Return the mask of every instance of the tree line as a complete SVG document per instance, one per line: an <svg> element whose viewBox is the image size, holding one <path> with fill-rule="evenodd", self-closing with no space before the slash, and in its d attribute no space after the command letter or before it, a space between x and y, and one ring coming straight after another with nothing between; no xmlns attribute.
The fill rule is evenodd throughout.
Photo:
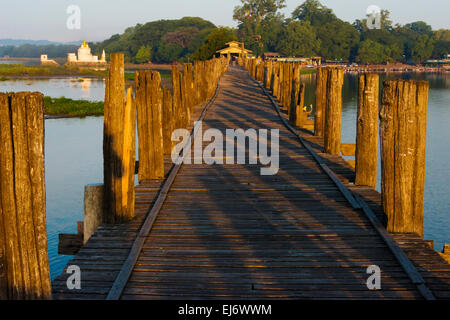
<svg viewBox="0 0 450 320"><path fill-rule="evenodd" d="M325 7L317 0L306 0L293 11L290 17L286 17L280 12L285 6L285 0L241 0L241 5L235 7L233 17L238 23L238 28L218 27L209 21L195 17L187 17L177 20L159 20L127 28L123 34L116 34L104 41L90 44L94 54L100 55L103 49L109 54L113 52L124 52L126 62L141 63L152 61L158 63L169 63L173 61L186 62L196 60L205 60L210 58L229 41L236 40L245 42L246 48L252 50L254 55L260 56L265 52L278 52L283 55L301 57L320 56L328 60L333 60L363 63L382 63L398 61L409 63L420 63L430 58L440 58L450 53L450 30L441 30L433 31L431 26L421 20L404 25L394 24L390 19L390 13L386 10L381 10L381 27L377 29L368 29L366 19L357 20L351 23L339 19L330 8ZM58 45L39 46L28 45L0 47L0 56L23 57L38 57L42 54L48 54L50 58L65 57L68 52L76 52L78 46Z"/></svg>
<svg viewBox="0 0 450 320"><path fill-rule="evenodd" d="M270 51L275 51L288 56L321 56L330 60L338 60L363 63L381 63L399 61L410 63L419 63L431 58L440 58L444 55L450 53L450 30L443 30L433 31L431 26L422 21L413 22L405 25L393 24L388 10L381 10L381 29L368 29L367 24L367 19L357 20L352 24L338 18L331 9L324 6L317 0L306 0L293 11L291 17L286 18L279 11L285 7L285 0L241 0L241 5L235 8L233 17L238 22L237 35L257 55Z"/></svg>

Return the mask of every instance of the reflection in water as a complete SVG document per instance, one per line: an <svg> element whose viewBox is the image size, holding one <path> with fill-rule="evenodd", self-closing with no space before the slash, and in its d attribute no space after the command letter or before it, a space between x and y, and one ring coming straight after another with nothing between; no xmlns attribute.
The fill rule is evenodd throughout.
<svg viewBox="0 0 450 320"><path fill-rule="evenodd" d="M429 81L430 85L428 109L427 142L425 200L425 239L435 240L436 249L441 250L443 245L450 242L450 214L448 214L450 202L448 195L450 194L450 173L447 164L450 160L450 150L447 139L450 135L450 109L449 105L450 99L450 74L425 73L404 73L400 74L380 74L380 98L382 87L382 81L402 78L406 80L422 80ZM357 100L358 74L346 74L344 79L343 96L342 137L342 143L355 143L356 137ZM315 104L315 75L302 75L302 80L305 84L305 104ZM378 179L377 190L381 192L381 170L380 151L378 151Z"/></svg>
<svg viewBox="0 0 450 320"><path fill-rule="evenodd" d="M55 98L64 97L77 100L82 99L92 101L104 101L104 96L105 84L104 80L96 78L88 78L68 77L66 78L36 79L9 79L5 81L0 81L0 92L5 92L12 91L16 92L23 91L37 91L42 92L45 96L49 96Z"/></svg>

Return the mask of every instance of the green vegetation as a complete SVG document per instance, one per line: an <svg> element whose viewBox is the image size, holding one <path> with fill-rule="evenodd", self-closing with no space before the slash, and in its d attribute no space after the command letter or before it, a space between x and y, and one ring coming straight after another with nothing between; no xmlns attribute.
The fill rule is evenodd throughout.
<svg viewBox="0 0 450 320"><path fill-rule="evenodd" d="M216 51L222 49L226 43L238 39L233 29L225 27L221 27L216 29L215 29L207 36L203 45L195 52L193 56L193 60L205 60L209 59L216 54Z"/></svg>
<svg viewBox="0 0 450 320"><path fill-rule="evenodd" d="M136 55L136 59L135 59L137 63L145 63L150 61L151 59L151 47L143 45L138 51Z"/></svg>
<svg viewBox="0 0 450 320"><path fill-rule="evenodd" d="M422 21L413 22L403 26L399 24L393 25L389 18L390 12L382 9L381 16L381 29L368 29L367 24L367 19L357 20L352 24L339 19L332 10L324 6L317 0L306 0L294 10L291 18L286 18L278 11L285 7L285 0L241 0L242 5L235 7L234 18L238 23L238 38L246 43L246 46L259 56L268 51L277 51L284 55L307 56L318 55L330 60L338 60L365 63L378 63L398 61L409 63L419 63L431 58L440 58L445 54L450 53L450 30L444 30L432 31L432 27Z"/></svg>
<svg viewBox="0 0 450 320"><path fill-rule="evenodd" d="M344 21L337 17L331 9L326 7L318 0L305 0L293 11L291 16L287 18L279 11L285 7L286 0L241 0L241 5L235 7L233 17L238 23L237 28L216 27L212 22L196 17L187 17L177 20L160 20L137 25L126 29L123 34L117 34L102 42L90 44L94 54L100 55L104 48L108 55L113 52L125 52L125 62L134 63L145 63L151 60L156 63L187 62L197 59L205 60L210 58L230 40L244 41L246 48L252 50L254 55L260 56L265 52L278 52L287 56L319 56L331 60L365 63L381 63L399 61L407 63L420 63L430 58L441 58L450 52L450 30L443 29L434 31L428 24L422 21L413 22L403 25L392 23L388 9L381 11L381 29L368 29L366 19L357 20L352 23ZM7 55L14 57L37 57L42 53L47 53L51 57L65 56L67 52L75 52L78 46L56 45L39 46L27 44L16 47L0 47L0 56ZM55 71L48 71L48 74L59 74Z"/></svg>
<svg viewBox="0 0 450 320"><path fill-rule="evenodd" d="M116 52L124 52L126 62L132 62L139 63L142 59L136 55L142 47L151 48L150 56L153 62L162 63L166 63L174 61L187 61L192 60L192 56L204 43L207 36L217 27L210 22L200 18L190 17L186 17L178 20L161 20L138 25L129 28L121 35L117 34L106 40L100 43L90 44L94 51L99 55L104 48L107 53Z"/></svg>
<svg viewBox="0 0 450 320"><path fill-rule="evenodd" d="M27 77L29 76L34 77L41 76L45 77L50 76L83 76L105 78L107 75L108 70L95 70L84 68L78 68L74 66L63 66L59 67L47 66L26 66L18 64L16 65L0 64L0 81L5 81L9 79L5 76L22 76ZM171 74L169 70L155 70L160 72L162 78L170 78ZM134 80L135 74L134 72L125 72L125 80Z"/></svg>
<svg viewBox="0 0 450 320"><path fill-rule="evenodd" d="M74 66L27 66L20 64L0 64L0 76L66 76L84 76L105 77L107 73L104 71L98 71L90 69L82 68L78 68Z"/></svg>
<svg viewBox="0 0 450 320"><path fill-rule="evenodd" d="M98 116L103 115L104 111L104 102L93 102L82 100L74 100L63 97L59 98L44 97L44 111L46 115L52 116L75 117Z"/></svg>

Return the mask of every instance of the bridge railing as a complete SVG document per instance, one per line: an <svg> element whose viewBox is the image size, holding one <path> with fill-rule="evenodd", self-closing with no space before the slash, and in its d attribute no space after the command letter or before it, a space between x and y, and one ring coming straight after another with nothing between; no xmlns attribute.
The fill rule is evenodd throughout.
<svg viewBox="0 0 450 320"><path fill-rule="evenodd" d="M325 153L333 155L355 156L355 184L376 188L377 178L377 161L378 137L380 132L382 178L381 192L383 208L388 219L387 229L391 232L416 233L423 237L424 219L425 153L426 145L426 119L429 87L428 82L395 80L383 82L381 105L379 99L380 76L375 73L362 73L359 77L356 146L341 143L342 95L344 69L337 67L317 67L314 115L314 127L308 122L304 106L304 86L300 80L301 64L268 60L243 58L239 57L239 64L247 70L253 78L262 83L279 101L280 107L285 110L292 125L302 128L313 129L314 136L323 137Z"/></svg>

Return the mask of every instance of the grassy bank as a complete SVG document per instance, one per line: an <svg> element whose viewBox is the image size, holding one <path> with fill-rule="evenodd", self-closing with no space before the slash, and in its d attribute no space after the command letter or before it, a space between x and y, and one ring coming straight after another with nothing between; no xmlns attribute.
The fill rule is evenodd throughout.
<svg viewBox="0 0 450 320"><path fill-rule="evenodd" d="M316 73L316 69L302 69L300 72L301 75L311 74L315 74Z"/></svg>
<svg viewBox="0 0 450 320"><path fill-rule="evenodd" d="M44 109L45 115L49 116L72 117L100 116L104 115L104 102L93 102L82 100L75 100L69 99L64 97L58 98L45 97L44 102Z"/></svg>
<svg viewBox="0 0 450 320"><path fill-rule="evenodd" d="M27 66L20 64L0 64L0 78L4 78L10 76L86 76L101 77L105 77L108 71L96 71L96 70L80 68L72 66Z"/></svg>
<svg viewBox="0 0 450 320"><path fill-rule="evenodd" d="M84 68L80 68L73 66L27 66L20 64L0 64L0 80L4 81L8 79L7 77L40 77L63 76L86 76L104 78L107 76L108 70L96 70ZM153 69L159 71L163 79L171 77L171 72L165 69ZM135 74L134 72L125 72L125 80L134 80Z"/></svg>

